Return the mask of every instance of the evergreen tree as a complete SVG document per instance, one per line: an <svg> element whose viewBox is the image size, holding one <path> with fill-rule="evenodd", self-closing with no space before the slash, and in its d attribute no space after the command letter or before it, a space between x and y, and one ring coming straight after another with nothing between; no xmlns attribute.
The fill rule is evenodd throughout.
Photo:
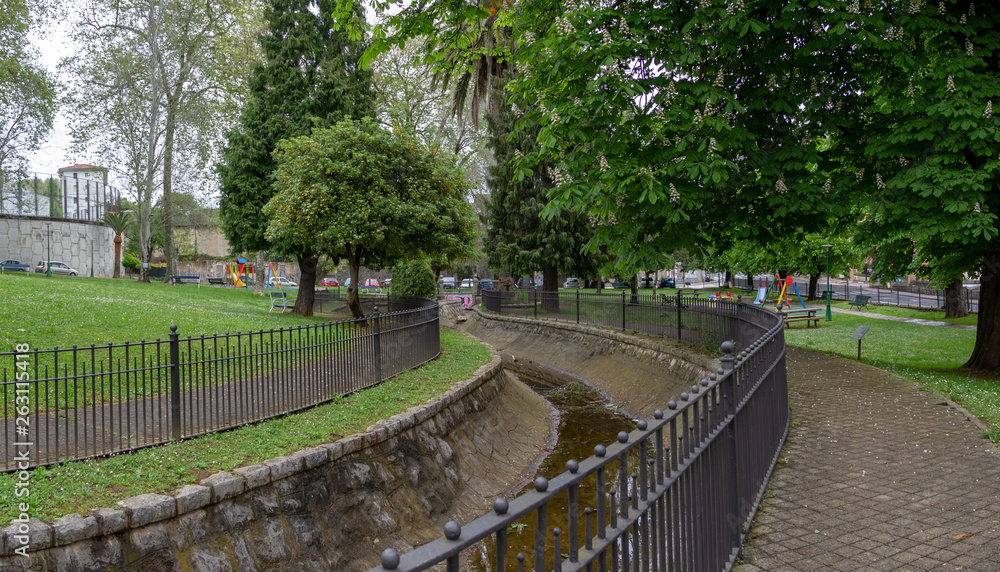
<svg viewBox="0 0 1000 572"><path fill-rule="evenodd" d="M374 115L375 101L370 72L360 69L357 63L366 46L363 42L349 39L346 29L336 29L331 15L336 3L328 0L272 0L267 16L268 28L260 40L265 61L255 69L250 81L250 96L241 114L239 126L230 133L220 170L222 193L220 208L223 230L234 251L243 252L270 250L297 258L300 269L300 289L294 312L311 316L316 274L317 253L311 247L289 241L270 242L265 236L269 219L261 209L276 193L271 177L276 165L272 154L279 141L309 134L313 128L330 126L345 118L357 119ZM363 18L360 5L355 5L354 17Z"/></svg>
<svg viewBox="0 0 1000 572"><path fill-rule="evenodd" d="M486 214L487 238L483 246L492 263L516 276L541 270L543 274L543 292L557 292L559 273L589 276L596 274L597 256L583 256L583 250L592 236L591 227L587 218L575 211L567 209L554 209L543 215L548 199L548 193L564 175L546 163L536 166L533 174L516 181L511 164L515 158L534 150L537 131L513 130L518 118L514 107L497 103L497 114L487 114L487 124L490 135L488 145L496 162L488 171L487 183L491 192ZM558 311L558 297L550 296L544 302L548 311ZM504 101L500 94L494 94L494 102Z"/></svg>

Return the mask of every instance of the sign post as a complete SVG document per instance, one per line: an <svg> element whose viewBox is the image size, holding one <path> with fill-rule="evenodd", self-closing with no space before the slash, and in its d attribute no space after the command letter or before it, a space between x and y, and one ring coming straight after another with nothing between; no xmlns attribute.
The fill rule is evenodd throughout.
<svg viewBox="0 0 1000 572"><path fill-rule="evenodd" d="M862 339L869 329L869 327L863 326L859 326L859 328L850 336L858 341L858 349L857 358L860 362L861 356L861 341Z"/></svg>

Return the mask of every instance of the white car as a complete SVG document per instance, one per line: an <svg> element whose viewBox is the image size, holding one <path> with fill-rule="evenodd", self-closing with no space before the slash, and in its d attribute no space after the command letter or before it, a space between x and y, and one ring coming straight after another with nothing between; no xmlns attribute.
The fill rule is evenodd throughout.
<svg viewBox="0 0 1000 572"><path fill-rule="evenodd" d="M48 261L52 274L63 274L73 276L77 276L79 272L63 262ZM46 261L40 261L35 270L36 273L45 273L47 269L46 268Z"/></svg>
<svg viewBox="0 0 1000 572"><path fill-rule="evenodd" d="M472 280L470 279L463 279L460 288L463 289L471 289L472 287Z"/></svg>
<svg viewBox="0 0 1000 572"><path fill-rule="evenodd" d="M270 286L278 286L282 288L294 287L298 286L296 282L290 280L285 277L272 277L270 280Z"/></svg>

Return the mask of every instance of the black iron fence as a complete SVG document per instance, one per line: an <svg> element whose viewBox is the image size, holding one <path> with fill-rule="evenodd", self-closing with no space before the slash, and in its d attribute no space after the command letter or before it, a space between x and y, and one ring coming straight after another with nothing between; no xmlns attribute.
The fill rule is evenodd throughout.
<svg viewBox="0 0 1000 572"><path fill-rule="evenodd" d="M859 282L853 283L831 283L832 300L853 301L858 296L868 296L871 303L925 309L944 309L945 294L943 290L915 287L901 284L891 287L885 287ZM773 277L757 277L753 278L735 277L734 284L737 288L748 290L756 290L761 287L765 288L773 282ZM963 301L968 312L978 312L979 304L979 289L965 289L962 294ZM817 296L822 299L827 288L825 281L820 281L817 291ZM804 300L808 281L796 281ZM756 293L747 295L753 297Z"/></svg>
<svg viewBox="0 0 1000 572"><path fill-rule="evenodd" d="M117 453L237 427L320 404L379 383L440 354L438 307L432 300L395 297L381 299L383 312L374 307L367 318L280 329L183 338L173 325L165 340L43 350L20 347L13 352L1 352L5 453L2 468L7 471Z"/></svg>
<svg viewBox="0 0 1000 572"><path fill-rule="evenodd" d="M95 176L96 169L80 178L80 171L75 170L62 174L10 174L0 173L0 214L20 216L59 218L92 221L101 221L105 213L120 207L122 195L113 187L108 185L102 176Z"/></svg>
<svg viewBox="0 0 1000 572"><path fill-rule="evenodd" d="M679 297L654 300L628 297L624 302L580 294L559 298L559 311L553 306L555 294L548 296L549 306L543 310L544 294L511 295L494 291L482 293L485 307L493 311L565 317L564 312L583 322L606 325L612 311L624 311L623 328L683 338L685 318L709 326L714 339L745 339L721 343L723 368L653 414L653 419L639 421L631 433L621 432L613 444L595 446L594 455L582 461L570 461L565 472L551 480L537 478L533 490L511 501L496 499L493 511L463 526L453 521L445 525L443 537L403 555L390 548L383 552L378 570L423 570L444 562L448 571L461 570L463 552L492 536L496 546L489 569L669 571L727 570L732 567L787 434L789 419L782 320L773 313L747 304ZM535 517L534 553L507 555L507 536L519 519ZM681 314L680 328L675 327L676 312ZM565 523L565 530L550 523Z"/></svg>

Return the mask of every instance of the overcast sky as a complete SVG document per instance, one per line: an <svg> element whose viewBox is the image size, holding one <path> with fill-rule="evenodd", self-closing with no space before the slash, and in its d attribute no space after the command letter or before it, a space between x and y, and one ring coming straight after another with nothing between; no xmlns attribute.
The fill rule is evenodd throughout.
<svg viewBox="0 0 1000 572"><path fill-rule="evenodd" d="M38 173L55 174L59 168L79 163L91 163L86 157L77 157L69 152L70 138L66 118L61 113L57 118L51 132L39 151L30 156L30 169ZM38 48L40 55L40 63L54 74L60 58L72 54L73 45L66 30L50 30L49 39L39 39L35 33L29 36L31 42Z"/></svg>

